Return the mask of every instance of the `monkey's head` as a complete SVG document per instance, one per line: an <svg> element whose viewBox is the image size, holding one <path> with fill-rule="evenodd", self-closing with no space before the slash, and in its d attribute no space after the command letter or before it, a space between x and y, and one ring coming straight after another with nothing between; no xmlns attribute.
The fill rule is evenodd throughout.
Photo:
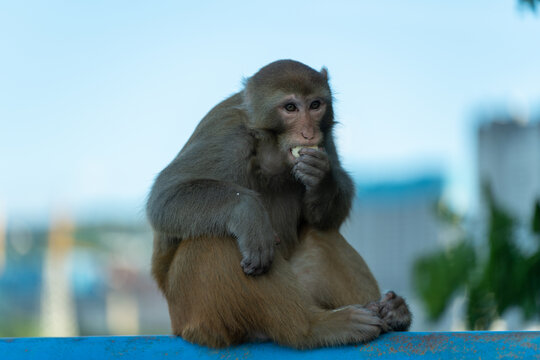
<svg viewBox="0 0 540 360"><path fill-rule="evenodd" d="M262 68L257 73L247 80L244 92L244 98L249 120L249 126L253 129L273 134L277 140L277 144L282 154L286 154L289 163L293 164L299 148L306 147L322 147L324 138L334 124L331 92L328 82L328 75L325 67L319 72L299 62L291 60L281 60L272 63Z"/></svg>

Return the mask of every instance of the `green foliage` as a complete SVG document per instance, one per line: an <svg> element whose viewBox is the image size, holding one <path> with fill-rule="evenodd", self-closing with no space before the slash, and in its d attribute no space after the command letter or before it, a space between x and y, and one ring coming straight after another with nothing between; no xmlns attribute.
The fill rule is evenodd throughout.
<svg viewBox="0 0 540 360"><path fill-rule="evenodd" d="M540 248L530 255L523 254L514 240L515 221L510 215L497 205L490 191L487 187L485 193L489 211L487 238L487 247L477 250L467 236L448 249L440 250L417 260L413 269L413 277L415 288L425 305L430 319L435 320L441 316L456 292L464 288L467 294L466 305L466 321L468 329L485 330L506 310L512 307L519 307L526 319L540 315ZM535 234L540 235L540 202L536 201L532 228ZM447 220L457 218L444 212L442 218L455 227L455 223Z"/></svg>
<svg viewBox="0 0 540 360"><path fill-rule="evenodd" d="M466 324L468 329L479 330L486 330L497 317L496 308L496 301L493 292L490 292L486 283L481 280L480 282L473 284L468 284L468 294L466 310Z"/></svg>
<svg viewBox="0 0 540 360"><path fill-rule="evenodd" d="M486 189L486 196L488 201L490 214L488 236L488 241L489 255L486 263L484 267L484 275L482 284L477 284L484 290L493 292L495 297L497 312L499 314L515 303L514 299L520 290L517 281L523 273L520 268L523 264L524 258L515 244L514 239L514 220L504 211L497 206L490 191Z"/></svg>
<svg viewBox="0 0 540 360"><path fill-rule="evenodd" d="M462 241L444 251L420 259L416 262L413 270L415 275L414 282L420 295L425 301L427 311L429 318L435 320L443 313L455 291L466 283L469 274L472 270L475 264L475 255L474 250L468 241Z"/></svg>

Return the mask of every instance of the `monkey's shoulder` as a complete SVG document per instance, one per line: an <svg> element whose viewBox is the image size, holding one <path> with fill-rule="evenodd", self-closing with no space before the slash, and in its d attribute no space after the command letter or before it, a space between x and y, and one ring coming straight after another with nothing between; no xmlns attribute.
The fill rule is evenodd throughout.
<svg viewBox="0 0 540 360"><path fill-rule="evenodd" d="M234 130L245 126L247 116L242 106L242 93L237 93L224 100L215 106L205 115L196 128L191 138L199 138L202 136L214 137L229 136L233 134Z"/></svg>
<svg viewBox="0 0 540 360"><path fill-rule="evenodd" d="M189 139L169 167L176 173L189 178L209 178L240 182L240 178L245 178L246 168L255 146L255 141L245 123L245 112L240 108L241 102L241 94L235 94L212 109L200 122Z"/></svg>

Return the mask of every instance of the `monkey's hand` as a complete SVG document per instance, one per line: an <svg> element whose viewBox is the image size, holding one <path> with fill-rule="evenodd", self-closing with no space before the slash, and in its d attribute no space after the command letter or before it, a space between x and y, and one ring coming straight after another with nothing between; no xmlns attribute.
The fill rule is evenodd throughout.
<svg viewBox="0 0 540 360"><path fill-rule="evenodd" d="M330 169L330 164L328 156L325 151L312 148L303 148L298 152L299 156L297 159L292 171L295 177L305 185L307 192L311 192L317 189L327 175Z"/></svg>
<svg viewBox="0 0 540 360"><path fill-rule="evenodd" d="M385 332L392 331L408 331L412 321L412 316L404 299L396 294L392 291L388 291L380 301L372 302L365 307L377 313L384 323L383 329Z"/></svg>
<svg viewBox="0 0 540 360"><path fill-rule="evenodd" d="M338 162L337 168L334 167L335 163L331 163L330 159L333 159L324 150L311 148L302 148L292 170L293 174L298 181L304 184L306 190L304 195L302 212L305 219L309 224L321 229L338 228L346 217L350 209L352 197L354 190L352 182L348 176L340 167Z"/></svg>
<svg viewBox="0 0 540 360"><path fill-rule="evenodd" d="M241 265L244 272L248 275L259 275L265 273L270 268L274 255L274 247L279 241L272 227L268 213L264 207L257 198L246 194L239 194L240 200L231 213L228 225L228 229L236 238L242 257Z"/></svg>

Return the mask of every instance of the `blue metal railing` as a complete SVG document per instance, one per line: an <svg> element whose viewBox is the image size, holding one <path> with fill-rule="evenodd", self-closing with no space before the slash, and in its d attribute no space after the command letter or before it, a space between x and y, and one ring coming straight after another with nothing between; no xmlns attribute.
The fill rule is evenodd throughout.
<svg viewBox="0 0 540 360"><path fill-rule="evenodd" d="M271 343L247 344L219 350L211 349L191 344L179 338L170 336L135 336L101 337L47 338L0 338L0 359L5 360L34 359L75 359L79 360L94 359L131 359L135 360L148 359L217 359L221 360L232 359L262 359L277 360L282 358L293 359L436 359L540 359L540 331L524 331L522 332L410 332L385 334L371 343L348 346L301 351L279 346Z"/></svg>

